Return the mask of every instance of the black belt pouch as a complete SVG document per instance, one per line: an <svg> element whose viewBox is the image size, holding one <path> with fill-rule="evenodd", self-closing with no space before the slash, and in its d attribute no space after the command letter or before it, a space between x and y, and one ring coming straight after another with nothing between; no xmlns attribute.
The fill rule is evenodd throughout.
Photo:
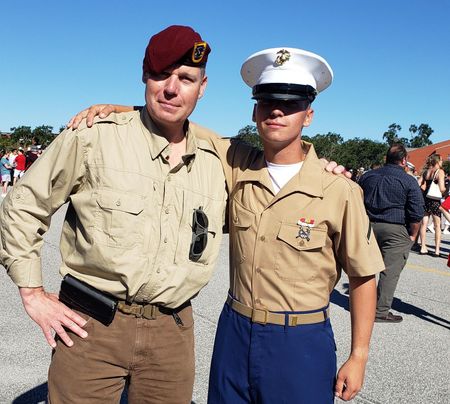
<svg viewBox="0 0 450 404"><path fill-rule="evenodd" d="M107 326L112 322L117 308L117 299L106 293L98 290L84 282L77 279L69 274L67 274L63 279L61 286L59 297L58 299L69 307L82 312L97 320Z"/></svg>

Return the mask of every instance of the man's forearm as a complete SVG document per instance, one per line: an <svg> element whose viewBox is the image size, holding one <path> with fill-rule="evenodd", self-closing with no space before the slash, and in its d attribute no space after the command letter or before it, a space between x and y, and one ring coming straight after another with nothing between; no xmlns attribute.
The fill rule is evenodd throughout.
<svg viewBox="0 0 450 404"><path fill-rule="evenodd" d="M417 236L420 229L421 223L419 222L415 223L410 223L409 226L409 233L411 240L415 240Z"/></svg>
<svg viewBox="0 0 450 404"><path fill-rule="evenodd" d="M350 289L350 306L352 329L352 337L351 356L367 361L370 341L375 316L376 304L376 286L375 275L365 277L349 277Z"/></svg>

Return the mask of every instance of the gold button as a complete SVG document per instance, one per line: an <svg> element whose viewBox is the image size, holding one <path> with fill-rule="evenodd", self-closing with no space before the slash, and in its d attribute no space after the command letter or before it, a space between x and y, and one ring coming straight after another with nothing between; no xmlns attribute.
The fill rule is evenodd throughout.
<svg viewBox="0 0 450 404"><path fill-rule="evenodd" d="M116 206L120 206L121 205L121 201L119 200L116 201Z"/></svg>
<svg viewBox="0 0 450 404"><path fill-rule="evenodd" d="M265 241L265 237L263 234L260 238L260 241Z"/></svg>

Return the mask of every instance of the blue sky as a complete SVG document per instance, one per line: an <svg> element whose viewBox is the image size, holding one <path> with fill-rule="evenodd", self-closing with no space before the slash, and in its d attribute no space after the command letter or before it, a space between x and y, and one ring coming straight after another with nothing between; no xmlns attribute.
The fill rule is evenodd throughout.
<svg viewBox="0 0 450 404"><path fill-rule="evenodd" d="M392 122L402 125L402 135L408 137L410 124L428 123L434 130L432 141L436 143L450 138L450 1L444 0L357 0L216 1L143 1L96 0L60 1L3 0L0 4L0 130L7 131L13 126L50 124L57 129L76 112L92 103L107 102L130 104L143 104L144 87L140 80L143 53L151 35L172 24L192 25L212 46L207 72L209 77L208 88L191 119L226 136L235 135L239 129L251 123L252 102L250 89L242 82L239 72L242 63L252 53L269 47L297 47L318 53L326 59L334 70L334 82L314 103L315 115L314 122L304 133L311 136L317 133L337 132L345 138L364 137L379 140Z"/></svg>

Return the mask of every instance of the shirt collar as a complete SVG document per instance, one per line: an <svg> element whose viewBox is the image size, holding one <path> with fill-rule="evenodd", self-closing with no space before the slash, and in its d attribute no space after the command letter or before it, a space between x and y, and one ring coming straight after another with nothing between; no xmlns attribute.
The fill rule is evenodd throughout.
<svg viewBox="0 0 450 404"><path fill-rule="evenodd" d="M385 164L386 167L397 168L403 171L404 171L404 167L398 164L388 163Z"/></svg>
<svg viewBox="0 0 450 404"><path fill-rule="evenodd" d="M278 198L294 192L300 192L308 194L312 196L323 197L323 180L322 175L317 175L324 170L322 164L316 154L313 144L303 141L301 142L306 156L301 169L298 174L293 177L280 191L276 196ZM265 161L264 154L260 154L247 169L243 172L238 181L254 181L259 182L267 188L272 190L272 184L270 179Z"/></svg>
<svg viewBox="0 0 450 404"><path fill-rule="evenodd" d="M198 149L210 151L217 156L217 153L207 140L199 139L196 135L197 131L200 130L197 125L186 120L185 124L186 142L186 152L182 157L183 162L187 167L188 171L190 171L194 162ZM169 151L170 144L166 138L162 135L160 130L152 120L145 105L141 112L141 120L144 127L149 133L148 139L151 156L153 161L165 151Z"/></svg>
<svg viewBox="0 0 450 404"><path fill-rule="evenodd" d="M155 124L148 113L146 106L141 110L141 115L140 115L142 123L149 135L147 138L148 140L150 153L153 160L154 160L160 155L168 148L169 144L168 140L162 135L159 129Z"/></svg>

